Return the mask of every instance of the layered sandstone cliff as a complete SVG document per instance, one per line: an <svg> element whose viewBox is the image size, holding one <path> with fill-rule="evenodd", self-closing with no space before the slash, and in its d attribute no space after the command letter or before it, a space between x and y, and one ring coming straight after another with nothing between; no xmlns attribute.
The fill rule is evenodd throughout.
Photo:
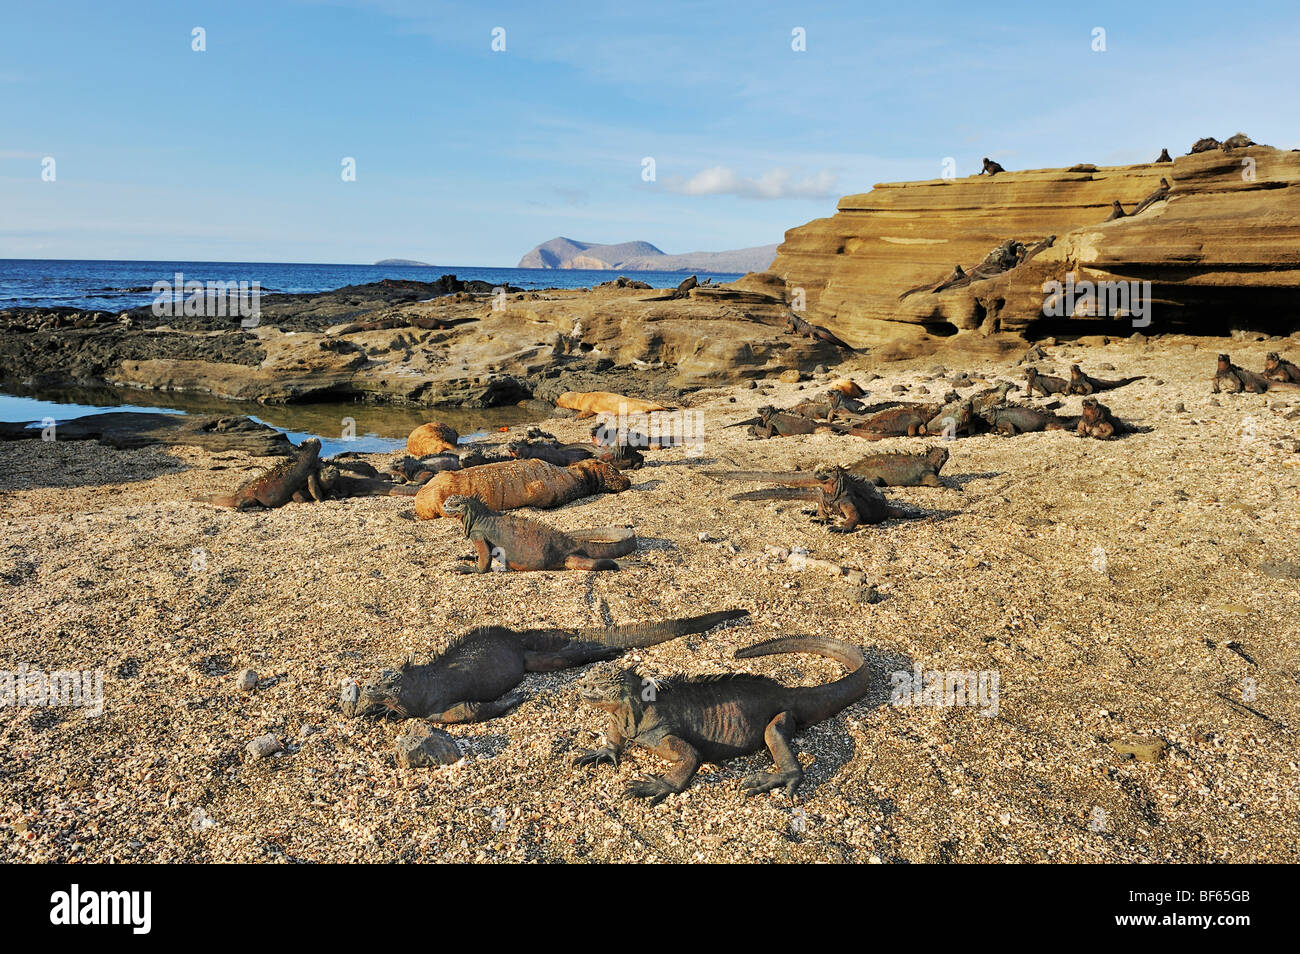
<svg viewBox="0 0 1300 954"><path fill-rule="evenodd" d="M805 316L857 346L866 345L907 332L943 335L965 330L1052 331L1061 324L1043 316L1044 283L1074 275L1076 281L1151 281L1150 331L1198 331L1223 333L1236 325L1291 321L1300 274L1300 153L1253 146L1184 156L1172 162L1106 168L1046 169L953 179L877 185L871 192L842 198L836 215L788 231L769 272L745 277L738 285L757 289L783 283L788 300L797 304L800 291L806 300ZM1007 239L1031 245L1055 234L1054 245L1012 270L958 287L901 296L916 285L940 285L958 263L968 271ZM1128 211L1159 187L1162 176L1173 186L1168 196L1135 216L1106 221L1115 199ZM1073 316L1117 330L1133 326L1130 316L1087 315L1082 308Z"/></svg>

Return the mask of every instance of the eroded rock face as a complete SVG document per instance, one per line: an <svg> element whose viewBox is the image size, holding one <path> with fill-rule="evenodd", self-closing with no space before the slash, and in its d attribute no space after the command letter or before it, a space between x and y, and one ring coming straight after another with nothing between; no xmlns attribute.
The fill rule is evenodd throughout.
<svg viewBox="0 0 1300 954"><path fill-rule="evenodd" d="M801 288L807 301L805 316L859 347L913 334L949 335L961 331L1046 331L1043 284L1074 272L1077 281L1151 281L1153 305L1148 331L1227 332L1225 321L1269 318L1300 290L1300 153L1252 146L1206 151L1167 162L1095 169L1011 171L996 175L878 185L871 193L843 197L836 215L788 231L769 272L737 281L737 288L768 288L778 279L791 297ZM917 285L941 286L959 263L968 272L1009 238L1031 246L1052 235L1056 242L1015 269L939 291L900 296ZM1162 176L1172 185L1169 196L1139 213L1106 221L1116 199L1128 212L1159 188Z"/></svg>

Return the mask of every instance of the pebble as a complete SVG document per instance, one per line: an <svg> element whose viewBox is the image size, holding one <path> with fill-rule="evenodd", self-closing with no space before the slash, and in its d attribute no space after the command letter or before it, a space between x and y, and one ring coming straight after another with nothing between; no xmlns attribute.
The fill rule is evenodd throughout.
<svg viewBox="0 0 1300 954"><path fill-rule="evenodd" d="M814 369L814 374L819 375L823 375L827 374L829 369L823 364L818 364Z"/></svg>
<svg viewBox="0 0 1300 954"><path fill-rule="evenodd" d="M283 746L274 734L267 734L248 743L245 750L253 757L259 759L265 758L283 750Z"/></svg>
<svg viewBox="0 0 1300 954"><path fill-rule="evenodd" d="M744 388L748 390L752 390L757 388L757 383L754 379L750 379L745 383Z"/></svg>
<svg viewBox="0 0 1300 954"><path fill-rule="evenodd" d="M245 669L238 674L236 678L236 685L239 690L249 692L256 688L258 681L258 675L253 669Z"/></svg>
<svg viewBox="0 0 1300 954"><path fill-rule="evenodd" d="M796 383L800 381L802 377L801 372L797 369L792 368L782 372L778 378L782 383Z"/></svg>
<svg viewBox="0 0 1300 954"><path fill-rule="evenodd" d="M1161 739L1141 738L1129 741L1112 741L1110 745L1114 751L1123 757L1130 758L1149 763L1155 762L1162 758L1167 748L1167 743Z"/></svg>
<svg viewBox="0 0 1300 954"><path fill-rule="evenodd" d="M395 745L397 763L405 768L419 768L453 764L464 756L455 740L443 730L426 726L411 731L397 739Z"/></svg>

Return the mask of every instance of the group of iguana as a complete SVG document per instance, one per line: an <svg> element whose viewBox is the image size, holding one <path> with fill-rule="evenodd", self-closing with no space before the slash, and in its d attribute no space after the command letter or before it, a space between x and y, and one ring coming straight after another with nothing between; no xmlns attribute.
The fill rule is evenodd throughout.
<svg viewBox="0 0 1300 954"><path fill-rule="evenodd" d="M578 683L578 696L584 703L607 713L606 745L577 753L574 765L616 764L628 742L637 744L672 764L665 776L650 775L631 781L624 794L656 803L688 786L702 762L720 762L768 748L775 764L772 771L754 773L742 779L741 788L748 796L780 788L792 794L805 777L792 744L796 732L830 718L865 695L877 676L858 647L826 637L789 637L764 641L736 651L735 658L745 659L780 653L812 653L838 661L850 669L849 675L827 685L791 688L765 677L741 672L654 681L632 668L596 669ZM463 634L430 659L409 658L397 669L385 670L363 686L345 685L342 709L346 715L421 719L445 724L477 722L501 716L526 699L516 688L527 673L550 672L613 659L628 649L653 646L672 639L749 619L747 610L730 610L662 622L571 630L556 628L518 631L499 626L480 627Z"/></svg>

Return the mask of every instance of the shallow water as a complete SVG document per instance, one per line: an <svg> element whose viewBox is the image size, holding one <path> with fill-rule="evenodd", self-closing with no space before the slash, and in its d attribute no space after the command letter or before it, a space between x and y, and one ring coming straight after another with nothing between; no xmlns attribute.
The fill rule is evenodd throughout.
<svg viewBox="0 0 1300 954"><path fill-rule="evenodd" d="M60 422L91 414L119 411L133 411L251 417L287 434L296 445L309 437L321 438L323 458L342 452L385 453L401 451L410 432L421 424L436 419L458 430L462 443L481 437L495 429L535 419L536 415L514 406L486 409L405 407L349 402L282 405L266 405L222 400L198 394L107 389L75 389L63 391L43 391L24 394L0 393L0 421L12 422L54 420Z"/></svg>

